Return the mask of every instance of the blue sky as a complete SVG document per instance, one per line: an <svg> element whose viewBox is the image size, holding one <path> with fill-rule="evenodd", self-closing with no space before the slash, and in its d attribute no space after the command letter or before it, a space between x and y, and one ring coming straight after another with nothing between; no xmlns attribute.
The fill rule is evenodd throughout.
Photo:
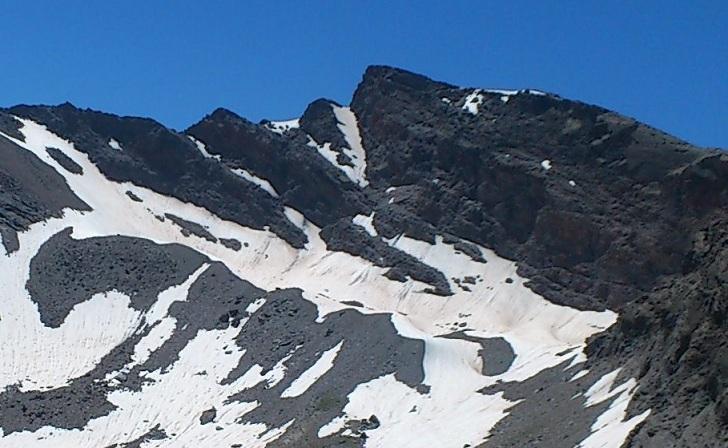
<svg viewBox="0 0 728 448"><path fill-rule="evenodd" d="M617 110L699 145L728 148L728 1L474 1L209 1L26 1L3 3L0 33L0 105L65 102L126 115L150 116L173 128L184 129L218 106L226 107L253 120L294 118L316 97L328 97L347 104L367 64L384 64L398 66L462 86L536 88Z"/></svg>

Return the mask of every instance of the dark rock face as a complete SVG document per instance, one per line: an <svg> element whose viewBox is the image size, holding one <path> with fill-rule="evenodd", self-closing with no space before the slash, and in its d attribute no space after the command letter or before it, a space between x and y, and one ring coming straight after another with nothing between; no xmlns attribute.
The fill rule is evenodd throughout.
<svg viewBox="0 0 728 448"><path fill-rule="evenodd" d="M213 422L216 417L217 413L216 409L214 407L203 412L200 416L199 420L202 425L208 424Z"/></svg>
<svg viewBox="0 0 728 448"><path fill-rule="evenodd" d="M486 263L472 241L518 262L519 274L530 279L529 287L552 302L588 310L614 309L620 316L616 325L590 339L586 366L592 372L577 385L564 379L576 371L559 365L524 383L499 385L493 388L514 400L542 390L514 408L481 446L571 446L584 438L594 420L610 403L584 409L584 399L563 400L604 373L622 365L625 377L636 377L640 385L628 410L630 417L651 409L650 417L629 437L628 447L719 447L728 445L728 292L728 155L718 150L699 149L635 121L596 106L526 91L507 95L481 90L475 115L464 106L473 92L390 67L369 67L351 101L366 152L367 188L359 187L309 145L311 138L339 153L339 165L351 164L341 149L347 145L329 100L315 100L300 118L300 127L279 134L220 108L184 132L201 141L215 158L205 157L188 138L147 119L123 118L66 105L55 107L17 106L8 112L46 124L53 132L73 141L112 180L131 182L206 208L221 217L256 229L268 228L299 249L307 242L305 234L285 217L284 206L296 209L318 228L329 249L348 252L390 269L388 278L421 280L446 299L454 287L443 273L394 248L381 239L404 235L434 244L437 235L476 261ZM296 415L296 422L274 446L361 446L364 442L336 435L322 442L315 431L343 409L342 398L360 383L390 372L412 388L423 387L420 342L399 337L387 317L349 310L317 322L315 308L295 290L262 291L215 262L192 287L189 300L170 309L179 322L176 333L142 366L129 374L124 386L136 390L143 384L138 371L169 367L181 349L201 329L236 327L245 319L237 344L249 350L228 380L235 380L256 362L268 371L295 347L301 346L287 365L292 375L268 390L262 383L234 399L266 399L249 417L278 427ZM178 282L206 261L201 255L175 247L157 247L148 242L125 239L74 241L65 232L50 240L35 260L28 287L46 325L59 326L74 304L112 286L129 294L140 309L165 286ZM60 213L64 207L88 210L54 170L0 135L0 233L7 252L17 249L17 231ZM109 410L103 392L82 394L92 384L90 375L69 386L73 392L97 401L89 415L71 405L66 425L49 418L3 411L0 423L5 431L37 428L44 419L59 427L72 427ZM316 383L302 396L280 400L280 393L323 352L341 343L342 349L325 382ZM452 334L481 344L485 375L500 374L513 363L513 350L503 341ZM238 167L270 182L281 197L277 198L230 172ZM22 140L17 120L0 111L0 132ZM77 257L110 273L86 276L67 262ZM184 231L215 240L202 226L168 215ZM546 432L559 424L558 414L581 415L568 432ZM31 400L15 389L0 395L2 407ZM351 221L355 215L372 215L376 238ZM362 433L379 423L376 417L347 423L349 430ZM49 148L49 154L72 174L80 169ZM253 316L245 313L245 307L261 297L267 301ZM219 239L221 245L240 251L240 241ZM372 362L361 368L361 352L370 353ZM105 254L115 254L113 263L97 254L99 244ZM456 286L467 291L470 279L457 279ZM113 360L129 355L119 347ZM279 328L287 329L278 338L269 337ZM57 285L82 293L58 292ZM121 150L110 147L109 140L119 141Z"/></svg>
<svg viewBox="0 0 728 448"><path fill-rule="evenodd" d="M324 99L318 99L310 104L306 109L300 119L300 128L305 132L312 137L315 142L327 142L331 144L331 149L338 153L337 158L337 162L341 165L353 165L351 159L341 149L348 146L344 136L338 128L339 123L333 110L333 107L341 107L337 103Z"/></svg>
<svg viewBox="0 0 728 448"><path fill-rule="evenodd" d="M355 310L345 310L328 315L322 323L315 322L318 314L315 305L303 299L300 290L276 290L267 294L265 304L242 329L237 338L238 345L248 349L227 381L233 381L255 364L260 364L266 372L273 368L277 361L287 355L293 355L286 363L286 377L273 387L260 384L231 398L240 401L260 400L261 405L245 417L254 422L264 422L277 428L293 418L297 418L286 434L268 446L275 447L304 446L336 446L340 443L353 443L337 433L322 440L317 437L318 429L342 413L347 397L358 385L392 373L397 380L418 391L426 390L422 362L424 355L424 342L399 336L388 314L365 315ZM282 393L305 371L314 364L322 352L332 349L341 344L334 363L323 379L317 381L299 396L281 398Z"/></svg>
<svg viewBox="0 0 728 448"><path fill-rule="evenodd" d="M87 153L90 158L108 178L117 181L130 181L153 190L205 208L226 219L257 229L267 226L295 247L302 247L306 237L284 216L282 205L255 185L242 179L231 172L225 165L204 157L190 139L165 128L155 121L148 119L121 117L88 110L80 110L69 104L56 107L40 107L18 106L11 109L12 114L30 118L45 125L53 132L75 143L77 149ZM112 139L120 145L121 149L114 149L109 143Z"/></svg>
<svg viewBox="0 0 728 448"><path fill-rule="evenodd" d="M294 129L288 132L286 136L281 136L254 124L224 109L219 109L185 132L206 143L210 153L218 155L231 166L241 166L255 175L269 181L280 195L283 202L301 212L317 226L323 227L345 216L349 217L368 210L367 202L364 195L357 186L349 181L346 176L317 153L316 149L307 145L307 139L302 131Z"/></svg>
<svg viewBox="0 0 728 448"><path fill-rule="evenodd" d="M679 215L656 221L669 205L655 200L655 182L666 181L675 167L686 166L705 153L596 107L552 97L522 93L503 102L498 94L486 95L476 116L462 109L459 104L442 102L441 98L462 98L469 92L392 69L374 67L368 70L352 101L352 108L358 115L368 159L367 173L374 186L417 186L421 192L400 203L413 213L441 229L490 247L524 263L524 272L534 279L535 287L553 300L586 308L617 307L641 291L648 290L659 275L680 272L680 263L690 247L678 224ZM661 160L653 165L648 161L659 153ZM553 169L543 169L544 159L553 164ZM576 288L563 288L564 284L577 283ZM667 240L669 245L654 243ZM422 180L435 178L437 183ZM647 145L640 138L649 138Z"/></svg>
<svg viewBox="0 0 728 448"><path fill-rule="evenodd" d="M504 339L500 337L494 338L483 338L470 336L463 332L456 332L443 337L455 339L462 339L480 344L482 348L478 351L483 363L482 374L486 376L497 376L506 372L511 366L515 358L515 354L509 343Z"/></svg>
<svg viewBox="0 0 728 448"><path fill-rule="evenodd" d="M107 400L107 393L111 390L107 385L98 383L109 373L119 370L130 360L135 346L144 334L140 334L128 339L116 347L103 357L93 370L71 381L67 386L43 391L22 392L17 386L10 386L0 393L0 425L6 435L15 432L34 431L46 426L68 429L81 429L92 419L105 416L117 408Z"/></svg>
<svg viewBox="0 0 728 448"><path fill-rule="evenodd" d="M414 257L399 250L391 247L379 239L373 238L363 229L351 223L351 221L342 219L336 223L327 227L321 232L321 236L330 250L343 251L364 258L379 266L391 268L387 274L389 278L403 281L407 276L433 286L430 291L440 295L447 295L451 294L449 283L443 274L436 269L419 261Z"/></svg>
<svg viewBox="0 0 728 448"><path fill-rule="evenodd" d="M6 252L10 253L18 249L18 241L16 232L28 229L31 224L62 215L63 207L79 210L90 210L89 206L82 201L71 191L63 177L33 154L0 135L0 215L0 234ZM43 183L37 180L43 178Z"/></svg>
<svg viewBox="0 0 728 448"><path fill-rule="evenodd" d="M630 446L645 447L667 446L674 447L724 446L728 441L728 362L728 347L726 325L728 314L728 303L725 286L728 279L728 236L725 230L728 226L728 221L722 218L696 232L692 250L688 258L689 272L681 277L665 279L652 293L641 297L627 308L613 329L594 338L589 346L593 357L615 357L637 372L641 388L629 408L630 416L651 408L653 415L632 438Z"/></svg>
<svg viewBox="0 0 728 448"><path fill-rule="evenodd" d="M0 394L0 405L3 411L0 417L0 424L6 434L23 431L34 431L44 426L53 426L57 428L81 428L91 419L107 414L113 410L114 406L106 400L106 392L103 386L96 386L88 377L81 380L74 381L72 385L47 391L37 392L22 392L16 387L9 387Z"/></svg>
<svg viewBox="0 0 728 448"><path fill-rule="evenodd" d="M42 322L48 327L59 327L75 305L91 298L94 294L115 290L130 296L133 308L146 310L154 301L160 292L175 284L181 283L205 262L205 257L186 247L177 245L158 246L148 241L129 237L77 239L70 238L71 229L67 229L46 241L31 262L29 279L27 285L31 298L38 306Z"/></svg>
<svg viewBox="0 0 728 448"><path fill-rule="evenodd" d="M599 379L597 372L592 372L586 376L575 381L569 381L583 366L579 365L570 368L567 362L545 370L534 377L522 382L505 383L494 386L481 392L489 394L502 392L506 398L512 401L523 400L510 409L510 414L496 425L488 438L477 448L507 448L530 447L556 448L578 446L591 432L591 428L599 416L607 410L615 399L609 399L591 406L587 406L587 399L580 393Z"/></svg>
<svg viewBox="0 0 728 448"><path fill-rule="evenodd" d="M150 379L142 377L141 372L168 370L179 358L180 351L202 330L240 328L235 344L246 352L224 383L235 381L255 364L261 365L265 373L287 354L286 377L272 388L263 383L228 399L240 401L260 400L261 405L245 418L272 426L281 426L292 417L298 419L292 430L272 446L288 446L292 443L321 443L316 433L320 427L342 412L347 396L359 384L389 374L416 390L423 388L424 342L399 336L388 314L365 315L351 309L335 313L319 323L316 306L302 297L300 290L289 289L267 292L236 276L221 262L212 262L190 287L186 300L173 302L168 313L177 322L173 334L141 364L116 376L118 387L102 381L109 373L118 371L130 361L135 346L149 331L141 331L115 348L90 372L74 380L67 386L45 391L22 392L13 386L0 393L0 426L6 434L22 431L34 431L48 425L65 429L82 428L91 420L108 414L116 408L107 399L107 394L116 389L139 391ZM183 282L206 258L183 246L155 244L149 241L117 236L71 241L66 231L53 237L41 250L33 262L28 288L39 307L44 323L54 326L60 325L68 311L59 304L73 306L75 297L88 298L96 291L117 290L131 295L136 306L142 308L146 297ZM333 348L341 344L334 366L325 375L326 380L318 381L299 396L281 399L280 395L326 351ZM121 272L131 268L123 262L144 258L134 251L142 251L149 262L124 276ZM145 440L168 437L158 429L122 446L137 446ZM200 425L212 424L217 416L217 410L211 407L198 416ZM67 269L60 274L51 273L53 265L64 267L70 253L80 274ZM259 298L266 302L252 314L245 309ZM325 443L352 442L338 434L328 438ZM45 300L41 292L58 291L53 301ZM121 262L119 269L108 266L108 259Z"/></svg>
<svg viewBox="0 0 728 448"><path fill-rule="evenodd" d="M352 101L367 152L367 175L375 187L416 185L421 192L400 203L413 215L423 218L437 228L480 243L520 262L520 274L530 278L532 288L552 301L589 309L613 308L621 312L619 323L591 343L592 360L605 356L631 360L641 377L641 388L631 406L634 414L651 406L653 414L632 438L632 446L659 446L665 440L680 440L675 446L715 446L716 440L726 440L725 348L728 344L725 318L728 301L721 278L727 273L719 243L728 235L726 213L728 202L728 157L723 152L698 149L644 125L594 106L548 96L516 94L506 102L487 92L476 116L461 109L458 102L467 92L395 69L376 67L368 69ZM421 180L430 178L440 179L436 187ZM692 428L709 428L698 437ZM548 170L541 165L544 160L551 162ZM452 105L441 101L443 97L452 99Z"/></svg>
<svg viewBox="0 0 728 448"><path fill-rule="evenodd" d="M0 131L18 140L24 141L24 137L19 130L23 125L16 119L10 115L0 111Z"/></svg>
<svg viewBox="0 0 728 448"><path fill-rule="evenodd" d="M83 171L82 167L75 162L63 152L57 148L48 147L46 150L49 155L60 165L67 171L74 174L82 175Z"/></svg>
<svg viewBox="0 0 728 448"><path fill-rule="evenodd" d="M157 426L138 438L128 443L114 444L106 448L141 448L145 442L156 440L163 440L169 437L168 436L167 433L157 425Z"/></svg>
<svg viewBox="0 0 728 448"><path fill-rule="evenodd" d="M185 220L170 213L165 213L165 218L170 220L180 227L182 234L186 236L194 235L212 242L217 242L217 238L213 235L204 227L200 224Z"/></svg>

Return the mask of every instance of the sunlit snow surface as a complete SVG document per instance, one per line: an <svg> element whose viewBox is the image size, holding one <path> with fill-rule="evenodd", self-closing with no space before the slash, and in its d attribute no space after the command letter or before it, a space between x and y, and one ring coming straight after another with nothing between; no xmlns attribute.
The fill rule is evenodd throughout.
<svg viewBox="0 0 728 448"><path fill-rule="evenodd" d="M337 160L339 153L333 150L330 142L321 143L317 142L309 134L308 139L309 139L308 146L316 148L320 155L341 171L353 182L362 187L366 187L369 183L366 177L366 154L362 145L357 119L353 111L348 107L340 107L335 105L331 105L336 118L338 122L337 126L343 135L349 147L341 148L344 154L349 157L352 165L340 164Z"/></svg>
<svg viewBox="0 0 728 448"><path fill-rule="evenodd" d="M290 119L292 120L278 121L271 121L266 123L266 127L273 132L279 134L283 134L291 129L299 128L300 124L299 123L299 119Z"/></svg>
<svg viewBox="0 0 728 448"><path fill-rule="evenodd" d="M8 256L0 256L0 280L4 291L0 313L0 388L17 384L24 392L60 387L91 370L106 353L146 325L156 324L136 345L128 369L143 362L172 335L175 321L167 312L173 302L185 299L191 284L208 268L205 264L185 281L162 292L153 306L143 313L129 307L129 298L116 291L103 292L76 306L59 328L45 328L26 288L30 261L44 242L64 228L73 227L73 239L126 234L160 243L181 243L206 255L213 261L223 261L237 276L267 290L290 287L302 288L304 297L316 305L320 319L357 301L361 313L389 312L399 334L425 342L424 371L429 393L419 393L390 374L358 385L348 397L343 414L319 428L320 438L343 430L346 421L377 415L381 426L367 431L366 447L448 447L478 446L514 404L498 394L486 395L477 392L500 381L522 381L572 358L567 349L584 347L585 338L615 323L615 313L582 311L552 304L523 285L526 279L517 276L516 265L485 248L478 248L488 263L476 262L438 237L434 245L404 236L381 240L443 272L455 293L447 298L426 293L427 285L415 281L397 282L384 277L387 270L346 253L328 251L315 226L294 209L287 209L287 217L307 234L310 243L298 251L271 232L250 229L221 219L204 209L129 183L109 182L89 160L87 156L40 125L21 119L25 143L6 136L63 174L72 190L94 210L90 212L67 210L64 217L33 225L28 231L19 234L20 249ZM164 371L147 372L155 381L137 391L117 389L107 397L117 409L77 430L44 427L36 431L0 434L0 447L101 447L135 440L158 425L169 437L142 443L143 447L213 447L224 446L261 447L285 433L291 421L279 427L245 423L245 415L261 403L230 401L228 397L263 382L276 383L286 376L285 356L265 375L257 365L232 383L223 382L245 351L234 344L239 328L200 331L182 350L177 361ZM592 403L618 397L593 426L593 433L581 443L582 447L619 447L631 429L646 417L646 413L625 421L626 406L637 384L632 380L617 385L614 371L584 393ZM438 337L458 329L473 337L502 337L512 346L516 359L504 374L484 377L478 343ZM364 185L365 154L352 112L343 107L335 112L352 154L357 156L354 168L346 175ZM335 364L342 343L327 351L282 394L290 396L301 394L317 381L325 381L328 370ZM237 251L193 235L183 236L171 222L155 218L168 213L202 225L218 238L232 238L249 243L247 250ZM83 175L69 173L47 154L45 148L55 146L83 168ZM218 411L214 425L199 425L200 413L213 407ZM469 276L480 278L468 291L457 287L451 279ZM372 225L373 215L354 218L373 237L380 238ZM130 191L144 202L131 201L125 192ZM262 302L250 306L249 312L256 313ZM193 374L205 369L207 375Z"/></svg>
<svg viewBox="0 0 728 448"><path fill-rule="evenodd" d="M194 143L198 150L205 158L209 158L214 159L220 161L222 156L218 155L214 155L208 152L205 144L194 137L192 136L188 136L189 139Z"/></svg>

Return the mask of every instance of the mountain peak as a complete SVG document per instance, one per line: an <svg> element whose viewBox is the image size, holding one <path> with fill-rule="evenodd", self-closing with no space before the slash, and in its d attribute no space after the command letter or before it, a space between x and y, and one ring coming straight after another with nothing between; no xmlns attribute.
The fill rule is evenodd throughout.
<svg viewBox="0 0 728 448"><path fill-rule="evenodd" d="M436 88L451 88L455 86L442 82L435 81L423 75L403 69L384 65L372 65L367 67L357 90L372 88L402 88L418 90L422 90Z"/></svg>

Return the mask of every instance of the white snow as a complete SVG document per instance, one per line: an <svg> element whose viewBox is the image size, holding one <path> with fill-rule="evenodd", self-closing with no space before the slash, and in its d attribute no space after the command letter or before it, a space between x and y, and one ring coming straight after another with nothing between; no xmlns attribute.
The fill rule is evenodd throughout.
<svg viewBox="0 0 728 448"><path fill-rule="evenodd" d="M500 95L499 98L503 103L507 103L510 99L510 97L521 94L529 94L541 96L547 95L546 93L538 90L530 89L515 90L509 89L475 89L473 92L466 96L463 108L471 113L476 114L478 113L478 105L482 103L484 99L482 92Z"/></svg>
<svg viewBox="0 0 728 448"><path fill-rule="evenodd" d="M323 144L320 144L313 139L309 134L308 137L308 141L307 145L316 149L318 153L326 159L330 163L344 173L350 181L359 185L364 186L368 185L368 181L360 179L353 166L345 165L340 165L338 162L337 157L339 153L331 149L331 143L327 142Z"/></svg>
<svg viewBox="0 0 728 448"><path fill-rule="evenodd" d="M118 150L122 150L122 148L119 142L112 138L112 139L109 140L108 145L113 149Z"/></svg>
<svg viewBox="0 0 728 448"><path fill-rule="evenodd" d="M279 197L278 193L268 180L259 177L254 175L248 171L244 169L240 168L232 169L231 168L231 172L242 178L259 186L270 195L275 198Z"/></svg>
<svg viewBox="0 0 728 448"><path fill-rule="evenodd" d="M617 369L606 374L599 380L584 394L587 399L586 406L592 406L612 398L616 397L609 407L597 420L592 427L592 433L578 445L578 448L596 448L618 446L615 442L624 441L631 431L650 414L650 410L626 420L627 408L632 397L637 388L637 382L633 379L629 379L615 388L614 383L621 369Z"/></svg>
<svg viewBox="0 0 728 448"><path fill-rule="evenodd" d="M205 144L191 135L186 136L193 142L199 151L205 158L209 158L214 159L220 161L222 156L218 155L214 155L208 152Z"/></svg>
<svg viewBox="0 0 728 448"><path fill-rule="evenodd" d="M32 225L29 231L19 233L20 250L8 256L0 256L0 280L6 296L0 314L0 386L20 383L24 391L59 387L90 370L101 357L140 328L143 316L129 307L129 298L112 290L76 306L59 329L44 328L25 288L31 259L42 243L59 231L70 226L76 239L112 235L138 236L159 243L181 243L203 253L213 261L222 261L238 276L266 289L301 287L304 298L317 305L320 320L332 312L351 307L343 301L361 301L363 313L390 313L398 333L425 341L424 371L431 392L422 395L390 375L356 386L342 414L321 429L321 434L339 431L346 419L377 415L382 425L368 432L367 448L391 446L461 448L465 443L478 444L514 404L500 394L484 395L477 391L498 381L522 381L577 355L574 361L585 359L580 350L564 355L565 349L584 349L586 338L614 324L615 313L581 311L549 302L523 285L528 280L517 275L517 264L483 247L477 247L488 263L475 262L438 236L433 244L402 236L383 241L440 270L451 283L453 295L445 298L425 292L429 285L409 279L403 283L384 278L387 269L346 253L329 251L319 235L319 229L294 210L286 209L286 215L305 232L310 242L299 251L268 230L254 230L220 218L201 208L129 183L109 182L81 151L36 123L20 118L25 141L8 138L33 153L64 176L71 189L94 210L90 212L66 210L63 217ZM287 429L240 423L239 418L260 404L228 402L227 397L260 383L277 384L287 373L284 356L265 377L257 365L232 384L221 384L244 353L234 342L238 329L200 331L181 352L179 360L166 371L148 372L147 377L156 381L138 391L116 390L108 398L118 408L107 416L92 420L83 430L66 430L50 427L0 436L0 448L34 445L41 436L49 447L95 447L133 440L159 423L171 438L147 443L143 446L226 446L236 443L258 448ZM633 379L614 389L620 398L598 421L591 436L582 442L583 448L602 446L618 447L641 415L624 423L624 412L634 389ZM436 337L463 328L471 336L505 338L517 356L508 371L496 377L481 376L480 344L462 340ZM146 315L155 337L168 338L174 324L167 313L170 302L184 299L195 276L204 271L204 266L183 283L164 291ZM160 222L154 216L169 213L202 225L219 238L234 238L249 245L238 252L202 238L185 238L170 221ZM68 174L44 149L48 146L57 147L83 168L83 175ZM160 345L149 336L135 348L133 362L141 362ZM323 354L310 374L299 382L303 388L331 362ZM199 413L214 406L218 412L214 425L198 425ZM469 292L459 289L451 280L469 275L478 279ZM604 398L606 380L589 392L589 400ZM143 199L142 203L127 200L126 190ZM358 217L357 224L366 226L371 217ZM253 314L263 305L262 301L251 306ZM352 124L348 121L346 135L353 136ZM79 359L78 345L85 347Z"/></svg>
<svg viewBox="0 0 728 448"><path fill-rule="evenodd" d="M490 93L498 94L504 96L513 96L518 94L522 91L518 90L514 90L496 89L483 89L481 90Z"/></svg>
<svg viewBox="0 0 728 448"><path fill-rule="evenodd" d="M143 364L155 350L162 346L173 334L177 320L167 314L170 306L174 302L186 301L189 288L210 265L204 264L188 278L185 282L180 285L173 286L159 294L158 298L150 310L145 313L146 326L139 328L138 333L147 328L151 328L148 334L141 339L134 348L134 352L132 356L132 362L126 365L124 369L129 370L137 365Z"/></svg>
<svg viewBox="0 0 728 448"><path fill-rule="evenodd" d="M519 94L520 90L512 90L492 89L484 89L483 91L500 95L499 100L500 98L501 102L506 103L510 100L510 97Z"/></svg>
<svg viewBox="0 0 728 448"><path fill-rule="evenodd" d="M474 115L477 115L479 111L479 106L482 102L484 98L481 93L481 89L475 89L473 92L466 96L463 104L462 109L465 110Z"/></svg>
<svg viewBox="0 0 728 448"><path fill-rule="evenodd" d="M234 174L261 187L265 191L273 197L278 198L279 196L277 192L270 182L257 176L242 168L229 169ZM205 157L219 161L221 160L221 156L219 155L209 153L205 144L201 141L190 135L187 137L194 143L201 154Z"/></svg>
<svg viewBox="0 0 728 448"><path fill-rule="evenodd" d="M541 92L532 90L514 90L492 89L475 89L465 97L462 109L474 114L478 114L480 104L482 104L485 98L483 92L500 95L499 99L504 103L507 103L512 96L522 93L531 93L539 95L545 95Z"/></svg>
<svg viewBox="0 0 728 448"><path fill-rule="evenodd" d="M552 168L552 164L550 160L546 159L547 160L544 160L540 163L541 167L545 170L549 170Z"/></svg>
<svg viewBox="0 0 728 448"><path fill-rule="evenodd" d="M589 370L587 369L583 369L575 374L569 381L575 381L585 376L589 373Z"/></svg>
<svg viewBox="0 0 728 448"><path fill-rule="evenodd" d="M292 120L278 121L271 121L267 123L265 127L271 131L278 134L283 134L291 129L295 129L300 127L299 119L290 119Z"/></svg>
<svg viewBox="0 0 728 448"><path fill-rule="evenodd" d="M362 215L358 215L353 218L353 223L360 226L364 228L370 236L375 237L379 236L373 224L373 220L376 212L372 212L369 216Z"/></svg>
<svg viewBox="0 0 728 448"><path fill-rule="evenodd" d="M284 398L296 397L305 393L312 385L332 368L339 351L343 344L343 340L334 347L322 353L318 360L308 369L292 382L288 388L282 392L281 397Z"/></svg>
<svg viewBox="0 0 728 448"><path fill-rule="evenodd" d="M344 153L349 156L354 166L353 171L355 178L355 182L364 187L368 185L366 178L366 153L363 147L359 129L357 119L353 111L348 107L341 107L332 105L333 111L338 122L338 129L342 132L349 147L344 149Z"/></svg>

